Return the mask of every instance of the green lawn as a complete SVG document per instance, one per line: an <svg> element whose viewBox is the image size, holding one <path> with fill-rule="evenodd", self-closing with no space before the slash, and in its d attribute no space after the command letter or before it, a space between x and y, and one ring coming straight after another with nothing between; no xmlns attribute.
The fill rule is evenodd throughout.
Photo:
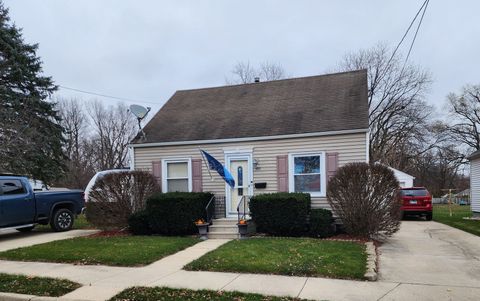
<svg viewBox="0 0 480 301"><path fill-rule="evenodd" d="M66 280L61 279L37 277L15 275L1 274L0 272L0 292L35 295L38 296L46 296L57 297L62 296L80 287L80 284Z"/></svg>
<svg viewBox="0 0 480 301"><path fill-rule="evenodd" d="M232 241L194 261L184 267L188 270L199 270L250 273L272 274L302 276L325 277L349 279L363 279L366 265L365 245L359 243L322 240L306 238L252 238L254 239Z"/></svg>
<svg viewBox="0 0 480 301"><path fill-rule="evenodd" d="M84 214L79 214L81 215L78 215L74 222L73 229L95 229L94 225L89 224ZM53 231L50 226L51 225L37 225L34 230L34 231L47 232Z"/></svg>
<svg viewBox="0 0 480 301"><path fill-rule="evenodd" d="M470 206L462 206L455 204L451 204L452 211L452 215L450 218L448 205L442 205L433 205L433 220L438 222L443 223L467 232L480 236L480 221L476 220L466 220L462 217L471 217L472 213L471 212Z"/></svg>
<svg viewBox="0 0 480 301"><path fill-rule="evenodd" d="M56 262L94 265L99 264L115 266L139 266L148 264L184 249L197 243L200 240L190 237L171 237L149 236L118 236L116 237L82 237L57 241L6 251L0 253L0 259L28 261Z"/></svg>
<svg viewBox="0 0 480 301"><path fill-rule="evenodd" d="M248 294L236 292L213 291L207 290L201 290L197 291L184 289L174 289L159 287L152 287L148 288L144 287L133 287L135 288L130 288L122 292L111 299L111 301L149 301L153 300L170 301L182 300L197 301L246 301L296 301L307 300L303 299L284 297L264 296L257 294Z"/></svg>

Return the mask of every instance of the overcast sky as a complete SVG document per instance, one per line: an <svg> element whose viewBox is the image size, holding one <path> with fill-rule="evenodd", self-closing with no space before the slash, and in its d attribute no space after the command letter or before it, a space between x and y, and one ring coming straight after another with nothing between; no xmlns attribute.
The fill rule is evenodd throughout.
<svg viewBox="0 0 480 301"><path fill-rule="evenodd" d="M384 42L393 46L397 44L423 0L303 1L296 0L286 1L150 1L92 0L88 1L44 0L4 0L13 21L22 28L25 40L29 43L39 43L39 53L44 63L44 71L59 85L138 100L138 104L149 105L156 111L177 90L222 85L237 61L248 61L252 64L268 61L281 64L293 76L319 75L334 68L345 53L373 46L379 42ZM480 1L470 0L455 1L447 0L431 0L411 56L412 61L425 67L433 73L434 83L427 100L441 109L447 93L457 91L466 83L480 83L480 23L478 16ZM87 100L95 97L60 89L57 95L72 96ZM407 52L407 42L401 49ZM103 99L107 103L116 103L111 100ZM152 102L156 105L139 102Z"/></svg>

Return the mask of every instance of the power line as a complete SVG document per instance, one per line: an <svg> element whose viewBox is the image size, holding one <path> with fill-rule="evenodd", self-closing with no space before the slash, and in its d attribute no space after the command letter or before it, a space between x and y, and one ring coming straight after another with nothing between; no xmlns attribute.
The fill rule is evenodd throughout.
<svg viewBox="0 0 480 301"><path fill-rule="evenodd" d="M127 98L120 97L108 95L95 92L88 91L70 87L67 87L62 85L58 85L60 88L77 92L91 95L103 97L113 99L131 102L137 103L136 102L151 104L159 105L159 103L157 102L152 102L140 100L136 100Z"/></svg>
<svg viewBox="0 0 480 301"><path fill-rule="evenodd" d="M404 66L408 60L409 57L414 44L418 33L420 28L425 14L429 3L429 0L427 0L426 3L425 7L422 14L418 25L414 36L411 44L409 50L405 59Z"/></svg>
<svg viewBox="0 0 480 301"><path fill-rule="evenodd" d="M397 45L392 54L390 58L387 63L387 67L393 59L396 53L406 37L421 11L425 8L424 12L423 10L422 18L423 20L423 16L425 13L427 3L428 5L429 0L425 0L422 5L417 12L415 16L409 25L406 31L400 41ZM418 26L417 28L417 33L418 31Z"/></svg>

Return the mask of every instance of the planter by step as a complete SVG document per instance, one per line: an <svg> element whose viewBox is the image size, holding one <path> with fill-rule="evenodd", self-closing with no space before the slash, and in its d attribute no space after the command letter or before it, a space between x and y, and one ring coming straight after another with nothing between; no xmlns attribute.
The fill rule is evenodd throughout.
<svg viewBox="0 0 480 301"><path fill-rule="evenodd" d="M247 223L243 224L239 224L241 223L237 224L240 236L240 239L245 239L247 237L248 231L248 225Z"/></svg>
<svg viewBox="0 0 480 301"><path fill-rule="evenodd" d="M200 238L202 240L207 240L208 238L208 228L209 224L205 223L206 224L196 224L197 227L199 232Z"/></svg>

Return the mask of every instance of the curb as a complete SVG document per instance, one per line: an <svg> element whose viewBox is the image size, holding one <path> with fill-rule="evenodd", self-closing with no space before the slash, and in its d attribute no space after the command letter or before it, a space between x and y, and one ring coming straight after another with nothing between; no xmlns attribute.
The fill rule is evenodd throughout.
<svg viewBox="0 0 480 301"><path fill-rule="evenodd" d="M76 301L72 299L65 299L61 297L51 297L39 296L22 294L10 293L4 293L0 292L0 301L68 301Z"/></svg>
<svg viewBox="0 0 480 301"><path fill-rule="evenodd" d="M376 265L377 265L377 256L375 248L373 242L365 242L367 257L367 267L366 272L363 276L369 281L376 281L378 277Z"/></svg>

